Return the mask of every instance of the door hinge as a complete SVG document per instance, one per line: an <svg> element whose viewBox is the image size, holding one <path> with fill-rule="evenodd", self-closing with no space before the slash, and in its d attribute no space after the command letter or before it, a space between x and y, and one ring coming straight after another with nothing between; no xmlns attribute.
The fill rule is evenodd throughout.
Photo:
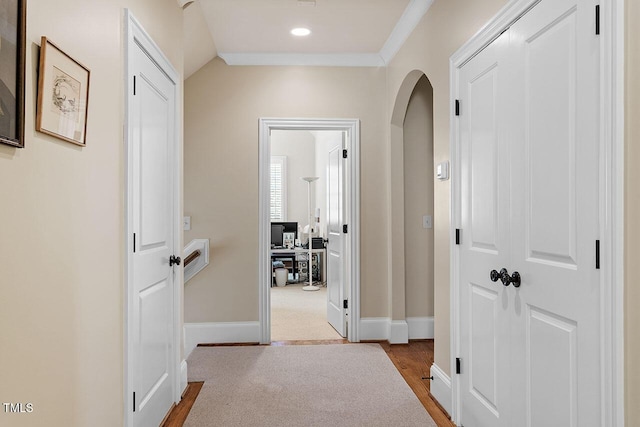
<svg viewBox="0 0 640 427"><path fill-rule="evenodd" d="M461 372L461 358L456 358L456 374L460 374Z"/></svg>
<svg viewBox="0 0 640 427"><path fill-rule="evenodd" d="M460 245L460 229L456 229L455 234L455 243L456 245Z"/></svg>
<svg viewBox="0 0 640 427"><path fill-rule="evenodd" d="M598 35L600 34L600 5L596 5L595 8L595 34Z"/></svg>
<svg viewBox="0 0 640 427"><path fill-rule="evenodd" d="M348 309L348 300L346 299L344 300L343 301L343 307L344 309Z"/></svg>
<svg viewBox="0 0 640 427"><path fill-rule="evenodd" d="M136 77L134 74L133 79L133 94L135 97L136 93Z"/></svg>
<svg viewBox="0 0 640 427"><path fill-rule="evenodd" d="M347 149L343 149L342 153L342 157L345 159L349 158L348 157L348 153Z"/></svg>
<svg viewBox="0 0 640 427"><path fill-rule="evenodd" d="M595 249L596 253L595 254L595 267L596 269L600 269L600 241L598 240L596 240Z"/></svg>
<svg viewBox="0 0 640 427"><path fill-rule="evenodd" d="M136 233L133 233L133 251L135 254L136 250Z"/></svg>
<svg viewBox="0 0 640 427"><path fill-rule="evenodd" d="M134 390L133 395L133 412L136 412L136 394Z"/></svg>
<svg viewBox="0 0 640 427"><path fill-rule="evenodd" d="M346 234L348 233L348 225L346 224L344 225L343 226L343 233Z"/></svg>
<svg viewBox="0 0 640 427"><path fill-rule="evenodd" d="M458 116L460 115L460 101L456 99L455 102L455 115Z"/></svg>

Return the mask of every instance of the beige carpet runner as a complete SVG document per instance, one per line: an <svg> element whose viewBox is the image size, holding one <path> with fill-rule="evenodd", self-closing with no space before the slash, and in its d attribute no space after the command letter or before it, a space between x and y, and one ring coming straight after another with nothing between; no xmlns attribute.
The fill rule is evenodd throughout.
<svg viewBox="0 0 640 427"><path fill-rule="evenodd" d="M413 426L436 427L435 423L378 344L338 344L333 345L197 347L188 358L189 381L205 381L204 385L184 425L188 427L213 426L390 426Z"/></svg>

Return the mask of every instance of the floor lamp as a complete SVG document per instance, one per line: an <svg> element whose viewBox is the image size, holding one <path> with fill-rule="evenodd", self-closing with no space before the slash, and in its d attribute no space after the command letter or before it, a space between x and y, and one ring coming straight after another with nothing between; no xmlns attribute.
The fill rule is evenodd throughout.
<svg viewBox="0 0 640 427"><path fill-rule="evenodd" d="M312 235L313 229L312 224L316 225L315 224L315 218L314 218L311 206L311 183L319 179L319 177L303 177L302 179L308 183L308 212L309 216L308 233L309 238L308 243L308 272L309 284L301 289L308 291L315 291L320 290L318 286L313 285L312 262Z"/></svg>

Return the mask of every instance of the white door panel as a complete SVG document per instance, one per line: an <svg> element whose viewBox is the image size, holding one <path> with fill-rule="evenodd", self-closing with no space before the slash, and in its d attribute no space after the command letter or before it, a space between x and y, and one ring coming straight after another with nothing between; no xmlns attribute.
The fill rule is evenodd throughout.
<svg viewBox="0 0 640 427"><path fill-rule="evenodd" d="M600 371L600 281L595 265L595 243L598 238L598 226L599 44L593 25L594 1L545 0L511 27L512 39L518 58L514 63L515 74L524 76L513 89L514 106L512 118L513 150L512 158L513 170L525 172L512 174L512 266L522 274L522 287L513 291L521 309L513 311L514 362L512 374L524 371L526 392L519 401L514 397L516 424L532 426L601 426L601 377L592 373Z"/></svg>
<svg viewBox="0 0 640 427"><path fill-rule="evenodd" d="M577 376L577 326L575 322L532 307L528 306L525 314L526 322L527 351L526 355L527 409L527 425L536 426L567 426L577 426L577 402L576 398Z"/></svg>
<svg viewBox="0 0 640 427"><path fill-rule="evenodd" d="M327 188L328 195L327 212L327 230L328 234L327 257L327 320L341 336L345 337L346 327L345 311L343 307L343 302L345 293L344 286L344 256L343 217L344 201L343 178L344 171L342 153L344 141L331 148L328 153Z"/></svg>
<svg viewBox="0 0 640 427"><path fill-rule="evenodd" d="M173 179L171 162L174 139L174 85L148 56L136 45L135 61L136 77L136 92L133 100L132 177L133 230L135 234L135 245L133 257L134 315L134 349L134 390L136 394L134 420L135 426L158 426L173 404L173 383L174 367L172 361L174 286L173 269L169 264L169 257L174 254L173 239Z"/></svg>
<svg viewBox="0 0 640 427"><path fill-rule="evenodd" d="M499 119L505 108L505 95L502 75L504 66L499 47L506 43L502 38L477 55L460 72L460 97L462 102L460 122L461 190L461 229L460 264L460 303L462 376L461 381L462 419L465 425L508 426L508 407L504 407L508 400L509 382L503 371L508 366L509 356L507 342L509 327L507 319L506 290L501 284L490 282L489 271L506 265L509 255L508 193L509 189L508 169L500 167L508 161L504 126Z"/></svg>

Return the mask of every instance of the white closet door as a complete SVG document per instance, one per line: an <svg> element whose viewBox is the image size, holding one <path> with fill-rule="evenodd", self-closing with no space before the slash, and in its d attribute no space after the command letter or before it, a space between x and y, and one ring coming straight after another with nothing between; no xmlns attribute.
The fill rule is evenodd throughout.
<svg viewBox="0 0 640 427"><path fill-rule="evenodd" d="M460 288L461 424L475 426L579 427L602 425L601 356L601 285L596 264L595 247L599 232L599 42L595 33L594 0L543 0L461 69L459 76L460 97L461 207ZM512 275L517 271L522 279L519 288L489 281L489 270L504 268Z"/></svg>
<svg viewBox="0 0 640 427"><path fill-rule="evenodd" d="M512 375L523 388L512 395L515 419L513 425L545 427L601 426L600 335L600 280L595 264L595 247L598 234L599 41L595 31L594 16L595 2L587 0L545 0L511 27L511 39L517 53L514 74L520 78L512 93L514 104L508 121L512 126L512 227L512 268L522 275L522 286L517 289L509 289L512 308Z"/></svg>
<svg viewBox="0 0 640 427"><path fill-rule="evenodd" d="M136 43L135 50L136 93L133 99L133 124L135 129L132 140L132 187L133 219L135 238L132 270L134 283L133 316L134 389L135 395L134 426L156 426L160 424L174 402L173 378L175 369L173 357L174 275L168 259L176 252L173 243L173 193L172 155L174 146L175 89L173 84L163 72Z"/></svg>
<svg viewBox="0 0 640 427"><path fill-rule="evenodd" d="M461 107L460 115L461 195L460 286L461 356L461 403L463 424L471 426L510 426L509 379L505 374L510 364L509 341L509 312L512 308L507 296L507 289L500 283L490 281L490 272L508 265L510 257L509 189L510 175L505 123L501 118L505 115L507 91L504 52L508 44L508 36L504 35L473 58L460 72L459 80Z"/></svg>

